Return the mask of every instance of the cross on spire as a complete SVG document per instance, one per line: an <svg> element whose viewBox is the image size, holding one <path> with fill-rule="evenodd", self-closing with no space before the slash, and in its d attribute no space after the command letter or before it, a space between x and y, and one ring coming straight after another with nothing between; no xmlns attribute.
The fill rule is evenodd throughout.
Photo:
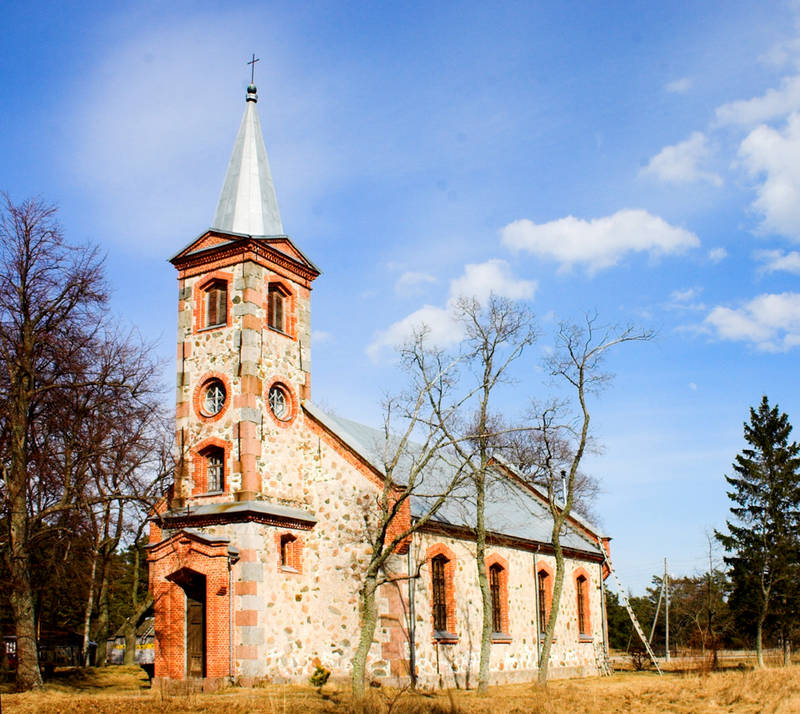
<svg viewBox="0 0 800 714"><path fill-rule="evenodd" d="M254 84L254 75L255 63L259 61L260 61L260 59L255 57L255 56L254 52L252 55L252 59L247 64L251 66L251 84Z"/></svg>

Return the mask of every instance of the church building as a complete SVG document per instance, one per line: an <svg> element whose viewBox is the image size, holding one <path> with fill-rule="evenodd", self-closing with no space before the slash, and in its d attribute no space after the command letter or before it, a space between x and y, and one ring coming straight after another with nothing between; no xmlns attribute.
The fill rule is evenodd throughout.
<svg viewBox="0 0 800 714"><path fill-rule="evenodd" d="M358 592L365 563L364 510L373 507L383 479L379 431L322 411L311 399L311 289L321 271L284 231L258 116L256 86L247 87L245 108L212 226L171 259L178 278L178 312L175 475L170 494L151 523L148 560L155 615L155 677L170 679L203 678L251 683L261 679L305 683L319 663L337 678L347 677L359 635ZM413 536L393 563L396 575L418 570L420 576L380 586L378 601L380 615L366 671L369 679L391 683L407 682L412 661L423 686L465 686L476 683L482 621L473 532L460 510L449 504ZM536 677L544 627L550 611L555 564L550 537L552 523L545 496L500 464L504 495L489 501L487 563L493 606L492 682L525 681ZM562 540L568 566L550 666L554 677L597 674L607 647L603 584L608 539L589 523L572 516ZM399 518L415 518L413 507Z"/></svg>

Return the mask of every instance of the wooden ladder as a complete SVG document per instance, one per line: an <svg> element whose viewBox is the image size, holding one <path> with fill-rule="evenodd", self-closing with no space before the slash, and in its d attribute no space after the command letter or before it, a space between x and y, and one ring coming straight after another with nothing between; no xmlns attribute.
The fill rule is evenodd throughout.
<svg viewBox="0 0 800 714"><path fill-rule="evenodd" d="M648 639L645 635L631 607L626 594L608 556L604 550L604 561L613 576L618 588L618 593L623 605L626 609L629 615L635 630L642 642L659 675L663 675L651 647Z"/></svg>

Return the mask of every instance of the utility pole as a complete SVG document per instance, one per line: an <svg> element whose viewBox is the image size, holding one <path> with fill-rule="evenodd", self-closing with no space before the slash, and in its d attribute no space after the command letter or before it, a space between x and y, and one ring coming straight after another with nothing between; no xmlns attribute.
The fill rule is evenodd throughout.
<svg viewBox="0 0 800 714"><path fill-rule="evenodd" d="M670 663L669 633L669 578L667 564L667 559L665 556L664 561L664 577L665 601L665 662Z"/></svg>

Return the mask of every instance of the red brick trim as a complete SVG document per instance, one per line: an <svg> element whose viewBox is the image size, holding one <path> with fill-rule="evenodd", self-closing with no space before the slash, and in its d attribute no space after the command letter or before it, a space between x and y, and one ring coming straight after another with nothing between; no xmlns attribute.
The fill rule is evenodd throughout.
<svg viewBox="0 0 800 714"><path fill-rule="evenodd" d="M229 405L233 399L233 395L228 377L224 373L218 372L209 372L204 374L198 384L195 388L192 401L195 412L200 419L204 422L213 422L219 420L225 413ZM203 391L206 385L213 379L217 379L223 383L226 393L226 398L222 409L216 415L207 415L203 413L202 404Z"/></svg>
<svg viewBox="0 0 800 714"><path fill-rule="evenodd" d="M202 277L194 286L194 333L226 327L230 327L232 318L232 293L233 276L230 272L214 271ZM206 294L209 287L214 283L224 282L226 286L226 322L215 326L205 326L206 310Z"/></svg>
<svg viewBox="0 0 800 714"><path fill-rule="evenodd" d="M214 437L209 437L200 442L191 450L192 476L194 484L192 495L202 495L208 493L207 472L207 461L203 452L210 447L216 446L223 449L223 493L229 493L229 478L230 474L229 461L231 446L230 442Z"/></svg>
<svg viewBox="0 0 800 714"><path fill-rule="evenodd" d="M230 596L228 590L228 543L224 540L209 542L179 530L169 538L151 546L148 551L149 585L154 598L155 632L154 644L155 676L182 680L186 675L185 630L186 608L186 594L181 584L187 574L196 574L205 577L206 615L206 676L210 678L230 675L228 649L230 638Z"/></svg>
<svg viewBox="0 0 800 714"><path fill-rule="evenodd" d="M502 632L497 634L508 636L510 634L508 614L508 561L497 553L493 553L486 558L485 562L487 577L489 577L490 569L494 566L499 566L500 570L498 574L499 578L501 626ZM497 637L493 636L492 640L496 643L505 643L510 642L510 637Z"/></svg>
<svg viewBox="0 0 800 714"><path fill-rule="evenodd" d="M263 240L217 232L205 234L169 261L179 270L179 278L190 277L221 267L227 267L250 260L292 279L308 287L315 278L319 276L319 271L307 262L293 258L280 249L271 246ZM208 235L219 235L228 240L198 252L193 252L195 246Z"/></svg>
<svg viewBox="0 0 800 714"><path fill-rule="evenodd" d="M430 546L426 553L426 562L429 574L429 595L431 606L431 621L433 640L442 644L449 644L458 642L457 629L455 588L454 579L456 567L456 557L454 552L443 543L437 543ZM435 627L433 608L434 608L433 587L433 569L432 562L435 557L441 555L447 559L444 565L445 587L446 619L445 632L454 637L437 637Z"/></svg>
<svg viewBox="0 0 800 714"><path fill-rule="evenodd" d="M302 555L304 547L304 541L301 535L292 533L285 531L279 531L275 533L275 540L277 551L277 564L279 572L302 574ZM287 563L282 562L282 545L285 539L287 542Z"/></svg>
<svg viewBox="0 0 800 714"><path fill-rule="evenodd" d="M296 291L292 286L290 282L272 275L268 278L264 298L264 308L266 317L265 326L273 332L296 341L297 336L296 325L297 327ZM269 294L271 289L277 289L283 296L285 300L284 305L284 330L277 329L269 324Z"/></svg>
<svg viewBox="0 0 800 714"><path fill-rule="evenodd" d="M538 578L540 572L544 572L547 576L545 580L545 614L546 618L544 622L539 622L539 629L541 633L545 632L552 608L552 602L554 575L552 567L545 562L541 561L536 563L536 568L534 574L534 581L537 592L537 603L539 598L538 589ZM537 619L540 619L539 614L537 611Z"/></svg>
<svg viewBox="0 0 800 714"><path fill-rule="evenodd" d="M299 403L296 394L286 383L281 377L275 377L266 384L263 395L266 410L274 423L282 428L288 428L295 420L299 410ZM269 403L269 393L273 386L281 388L287 398L289 404L290 414L288 420L279 420L273 413Z"/></svg>
<svg viewBox="0 0 800 714"><path fill-rule="evenodd" d="M583 591L584 617L584 627L582 630L578 621L578 632L580 641L590 641L592 636L590 594L590 588L591 580L587 571L582 567L578 567L573 572L573 582L575 587L576 607L576 614L577 616L578 598L581 587Z"/></svg>

